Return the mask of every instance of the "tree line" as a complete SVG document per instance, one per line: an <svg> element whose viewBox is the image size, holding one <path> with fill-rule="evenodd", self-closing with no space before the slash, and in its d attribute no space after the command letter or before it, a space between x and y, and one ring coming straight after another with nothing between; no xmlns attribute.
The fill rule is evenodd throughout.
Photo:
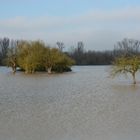
<svg viewBox="0 0 140 140"><path fill-rule="evenodd" d="M112 50L99 51L91 50L85 50L84 45L85 44L81 41L78 42L76 47L72 47L68 50L70 51L65 52L65 55L69 56L70 58L74 60L76 65L109 65L113 63L116 57L117 57L123 54L128 53L134 54L138 54L140 53L139 46L139 42L138 40L130 39L125 39L123 40L118 42L114 45L114 49ZM8 48L12 48L13 50L19 48L17 49L21 48L16 46L28 46L28 50L30 47L30 52L33 44L33 46L35 46L33 42L31 46L31 41L12 40L11 40L8 38L1 38L0 41L0 65L4 65L6 64L5 61L9 52L7 52L11 50ZM56 42L57 48L50 50L53 51L56 49L60 52L63 52L63 49L65 46L63 42ZM46 48L52 48L47 45L41 41L37 43L39 44L37 45L41 45L45 47Z"/></svg>
<svg viewBox="0 0 140 140"><path fill-rule="evenodd" d="M112 50L98 51L92 50L88 50L88 51L84 49L84 43L82 41L78 42L76 47L71 47L70 51L68 52L71 58L73 58L75 61L76 65L110 65L114 62L115 58L125 54L140 54L140 49L139 47L140 45L138 40L130 39L123 39L123 40L118 42L114 45L114 49Z"/></svg>
<svg viewBox="0 0 140 140"><path fill-rule="evenodd" d="M129 73L132 75L134 85L136 82L136 78L135 76L137 71L140 70L140 42L139 40L129 39L122 39L124 40L118 42L114 45L114 49L109 51L98 51L90 50L86 51L84 48L84 43L81 41L78 42L76 47L71 47L70 51L66 52L63 52L63 49L65 46L63 42L57 42L57 47L51 47L43 42L44 41L38 41L16 40L11 40L8 38L1 38L0 41L0 65L6 65L11 67L14 73L16 72L17 68L18 67L26 73L33 73L36 71L46 71L49 73L53 72L51 71L58 72L69 71L72 65L76 64L77 65L108 65L112 64L113 66L112 71L112 75L116 75L122 73L126 74Z"/></svg>

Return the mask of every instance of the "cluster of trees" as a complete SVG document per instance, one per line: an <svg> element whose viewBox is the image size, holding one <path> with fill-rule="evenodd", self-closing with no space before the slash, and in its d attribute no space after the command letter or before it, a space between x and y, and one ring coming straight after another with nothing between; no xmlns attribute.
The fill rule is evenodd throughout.
<svg viewBox="0 0 140 140"><path fill-rule="evenodd" d="M12 68L14 74L16 71L17 67L18 67L26 72L24 73L33 73L36 71L45 71L45 70L49 73L53 72L51 71L60 72L72 70L69 68L74 64L74 60L73 60L60 50L61 49L56 48L52 48L48 46L42 41L20 41L8 40L8 45L2 49L1 54L1 64L6 64ZM3 40L5 40L4 38Z"/></svg>

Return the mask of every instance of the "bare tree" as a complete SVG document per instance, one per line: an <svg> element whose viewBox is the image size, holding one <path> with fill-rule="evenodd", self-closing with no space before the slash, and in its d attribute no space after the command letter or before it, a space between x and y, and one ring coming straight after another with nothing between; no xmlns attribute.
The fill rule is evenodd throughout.
<svg viewBox="0 0 140 140"><path fill-rule="evenodd" d="M60 51L64 51L63 50L65 47L63 42L58 42L56 43Z"/></svg>
<svg viewBox="0 0 140 140"><path fill-rule="evenodd" d="M6 37L2 39L0 39L0 60L1 62L0 63L4 64L3 63L4 59L5 60L7 54L10 41L8 37L7 39Z"/></svg>
<svg viewBox="0 0 140 140"><path fill-rule="evenodd" d="M123 39L123 40L118 42L114 47L115 49L114 48L116 55L128 55L126 56L137 55L140 51L140 41L139 40L129 39Z"/></svg>

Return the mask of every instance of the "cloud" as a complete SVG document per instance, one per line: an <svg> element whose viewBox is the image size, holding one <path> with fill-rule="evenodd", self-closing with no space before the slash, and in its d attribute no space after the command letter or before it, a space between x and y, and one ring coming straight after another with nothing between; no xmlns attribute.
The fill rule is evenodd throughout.
<svg viewBox="0 0 140 140"><path fill-rule="evenodd" d="M64 17L58 17L48 16L32 18L24 17L17 17L9 19L1 19L0 22L0 35L1 37L6 36L13 38L22 39L20 38L27 39L42 39L52 44L59 40L64 42L65 43L69 46L80 40L81 41L85 42L86 45L88 49L99 49L97 50L106 49L110 49L114 47L115 42L126 37L131 38L135 38L137 39L140 34L140 8L136 7L132 8L129 7L124 9L119 9L107 11L101 10L88 11L87 13L79 15L80 16Z"/></svg>

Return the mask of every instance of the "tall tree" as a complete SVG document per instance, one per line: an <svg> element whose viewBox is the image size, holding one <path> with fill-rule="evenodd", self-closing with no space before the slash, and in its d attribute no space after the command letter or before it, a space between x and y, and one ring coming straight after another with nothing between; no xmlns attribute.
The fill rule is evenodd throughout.
<svg viewBox="0 0 140 140"><path fill-rule="evenodd" d="M77 65L82 65L83 64L84 56L85 52L84 54L84 43L81 41L80 40L77 44L77 46L74 50L73 54L72 54L74 59L77 63Z"/></svg>
<svg viewBox="0 0 140 140"><path fill-rule="evenodd" d="M52 73L52 69L54 65L55 65L59 55L59 50L55 48L46 48L45 62L45 66L48 73L51 74Z"/></svg>
<svg viewBox="0 0 140 140"><path fill-rule="evenodd" d="M7 59L6 59L8 67L11 67L14 74L16 72L17 64L17 48L16 47L12 47L8 49L7 55Z"/></svg>
<svg viewBox="0 0 140 140"><path fill-rule="evenodd" d="M6 57L7 54L10 41L9 38L5 38L7 37L0 39L0 60L2 65L4 65L4 61Z"/></svg>

